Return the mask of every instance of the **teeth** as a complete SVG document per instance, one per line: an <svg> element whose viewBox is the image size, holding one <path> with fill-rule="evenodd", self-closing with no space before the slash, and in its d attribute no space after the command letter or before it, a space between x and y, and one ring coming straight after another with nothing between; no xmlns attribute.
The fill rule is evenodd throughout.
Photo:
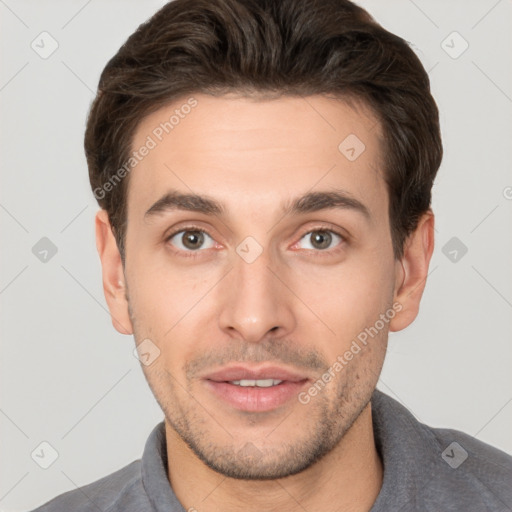
<svg viewBox="0 0 512 512"><path fill-rule="evenodd" d="M270 379L248 380L244 380L230 381L231 384L237 385L243 387L249 387L253 386L260 387L271 387L280 384L283 380Z"/></svg>

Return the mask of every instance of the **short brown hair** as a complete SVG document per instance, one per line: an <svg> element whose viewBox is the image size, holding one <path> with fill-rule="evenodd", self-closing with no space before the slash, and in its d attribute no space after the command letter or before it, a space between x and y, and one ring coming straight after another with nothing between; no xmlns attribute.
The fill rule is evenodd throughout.
<svg viewBox="0 0 512 512"><path fill-rule="evenodd" d="M418 220L430 207L432 186L442 158L442 147L437 106L431 95L428 74L406 41L382 28L366 11L347 0L174 0L163 7L133 33L106 66L101 75L97 95L90 109L85 135L85 148L91 185L100 207L107 211L121 256L125 262L126 206L128 175L117 186L112 180L129 159L134 132L143 118L164 105L190 94L203 93L217 96L231 92L248 94L297 95L329 94L341 98L356 97L371 107L383 129L385 145L383 170L390 201L389 214L394 255L398 260L403 256L404 242L417 226Z"/></svg>

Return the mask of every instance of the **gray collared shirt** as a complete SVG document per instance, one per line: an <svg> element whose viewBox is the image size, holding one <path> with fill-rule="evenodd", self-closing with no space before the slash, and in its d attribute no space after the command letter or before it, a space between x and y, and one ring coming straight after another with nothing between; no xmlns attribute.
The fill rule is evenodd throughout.
<svg viewBox="0 0 512 512"><path fill-rule="evenodd" d="M383 461L384 475L382 488L370 512L499 512L512 511L512 457L466 434L455 430L431 428L417 421L407 409L390 397L376 389L372 398L373 424L377 448ZM162 421L152 431L146 443L142 458L111 474L81 488L64 493L32 512L186 512L177 499L167 477L167 458L164 422Z"/></svg>

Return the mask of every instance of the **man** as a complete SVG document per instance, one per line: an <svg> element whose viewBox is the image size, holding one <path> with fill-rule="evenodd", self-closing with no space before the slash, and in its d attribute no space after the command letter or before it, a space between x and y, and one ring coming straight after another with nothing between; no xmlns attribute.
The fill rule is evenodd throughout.
<svg viewBox="0 0 512 512"><path fill-rule="evenodd" d="M92 188L101 208L96 217L97 246L102 265L105 296L117 331L134 335L145 376L165 416L148 439L142 458L109 476L52 500L37 511L303 511L511 511L511 457L459 431L434 429L420 423L398 403L375 389L385 356L388 334L410 325L417 315L434 245L434 216L431 207L431 188L442 157L437 107L430 93L428 75L406 42L381 28L364 10L345 0L177 0L166 5L132 35L104 69L87 124L85 146Z"/></svg>

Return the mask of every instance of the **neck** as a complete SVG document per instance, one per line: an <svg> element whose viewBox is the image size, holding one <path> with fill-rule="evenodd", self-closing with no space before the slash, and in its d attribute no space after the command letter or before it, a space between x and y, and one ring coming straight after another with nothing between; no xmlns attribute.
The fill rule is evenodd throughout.
<svg viewBox="0 0 512 512"><path fill-rule="evenodd" d="M319 461L299 474L275 480L240 480L226 477L212 470L202 463L169 425L165 421L168 462L168 477L175 494L186 510L206 512L235 511L251 512L287 510L291 512L309 510L322 510L326 512L368 512L375 501L382 485L383 467L374 442L370 404L368 404L337 446Z"/></svg>

